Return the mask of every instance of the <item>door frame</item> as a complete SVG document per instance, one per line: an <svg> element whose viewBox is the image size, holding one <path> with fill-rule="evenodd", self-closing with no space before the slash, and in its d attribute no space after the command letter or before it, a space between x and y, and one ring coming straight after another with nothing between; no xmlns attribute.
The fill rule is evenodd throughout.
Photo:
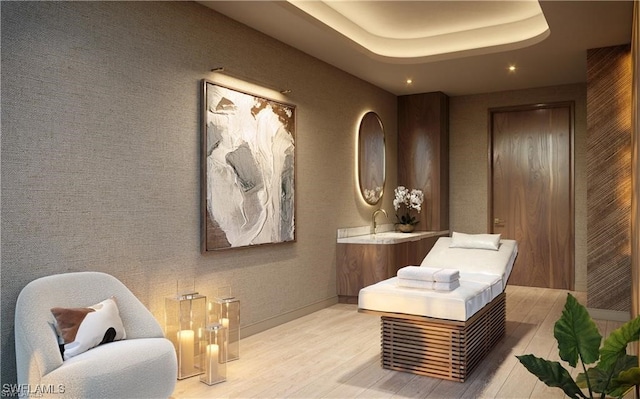
<svg viewBox="0 0 640 399"><path fill-rule="evenodd" d="M571 233L570 246L571 275L573 279L571 290L575 290L575 282L576 278L575 267L575 167L575 101L562 101L558 102L552 102L488 108L487 125L487 140L488 144L487 155L488 168L487 197L487 231L493 233L493 151L494 147L493 136L493 114L497 112L526 111L540 109L569 107L570 111L569 146L570 146L569 157L569 165L570 169L569 173L570 219L570 235Z"/></svg>

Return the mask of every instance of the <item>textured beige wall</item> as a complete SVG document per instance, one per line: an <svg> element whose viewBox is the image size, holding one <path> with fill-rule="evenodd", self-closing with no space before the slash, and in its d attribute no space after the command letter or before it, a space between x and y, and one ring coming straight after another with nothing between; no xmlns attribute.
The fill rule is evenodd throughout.
<svg viewBox="0 0 640 399"><path fill-rule="evenodd" d="M489 140L488 127L489 108L552 102L575 101L575 137L574 144L575 166L575 290L586 291L586 100L586 84L575 84L551 87L456 97L450 99L450 230L474 233L488 232L488 174L489 170L488 151Z"/></svg>
<svg viewBox="0 0 640 399"><path fill-rule="evenodd" d="M369 109L379 113L387 132L387 193L392 192L396 173L396 100L395 96L192 2L2 2L2 141L1 145L2 219L1 331L2 384L14 381L13 313L16 298L23 285L38 277L61 272L92 270L107 272L122 279L162 323L165 297L174 294L177 286L194 288L210 297L219 288L229 286L242 303L242 324L246 331L254 331L335 301L335 245L337 228L367 225L374 208L361 202L355 183L355 144L359 118ZM294 91L284 99L297 106L296 165L297 242L205 254L200 254L200 79L218 79L208 71L216 66L274 87L287 87ZM391 195L384 196L385 209L392 212Z"/></svg>

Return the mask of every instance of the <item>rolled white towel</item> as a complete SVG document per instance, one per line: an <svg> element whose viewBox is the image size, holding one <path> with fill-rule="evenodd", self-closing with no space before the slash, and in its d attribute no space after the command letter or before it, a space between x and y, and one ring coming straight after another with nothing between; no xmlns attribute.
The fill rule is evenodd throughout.
<svg viewBox="0 0 640 399"><path fill-rule="evenodd" d="M406 266L399 269L397 273L397 277L400 278L415 280L431 281L435 281L434 274L443 269L439 268L428 267L414 266Z"/></svg>
<svg viewBox="0 0 640 399"><path fill-rule="evenodd" d="M455 281L447 282L434 282L433 285L433 290L438 291L450 291L454 290L460 286L459 280L453 280Z"/></svg>
<svg viewBox="0 0 640 399"><path fill-rule="evenodd" d="M396 285L400 287L411 288L424 289L429 290L433 290L433 286L436 282L423 280L407 279L398 277Z"/></svg>
<svg viewBox="0 0 640 399"><path fill-rule="evenodd" d="M434 274L434 281L439 282L451 282L455 281L459 279L459 270L453 269L442 269L435 273Z"/></svg>

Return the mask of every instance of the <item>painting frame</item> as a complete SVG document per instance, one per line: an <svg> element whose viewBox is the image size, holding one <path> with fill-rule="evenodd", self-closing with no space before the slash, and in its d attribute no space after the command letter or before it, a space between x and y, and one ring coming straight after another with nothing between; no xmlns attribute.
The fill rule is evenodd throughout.
<svg viewBox="0 0 640 399"><path fill-rule="evenodd" d="M295 194L296 166L296 105L235 89L203 78L202 83L201 136L201 252L206 252L292 242L296 242L296 217Z"/></svg>

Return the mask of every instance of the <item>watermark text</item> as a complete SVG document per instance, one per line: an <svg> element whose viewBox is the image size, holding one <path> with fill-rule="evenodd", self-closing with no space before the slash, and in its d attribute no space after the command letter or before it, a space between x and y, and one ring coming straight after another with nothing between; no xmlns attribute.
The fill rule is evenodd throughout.
<svg viewBox="0 0 640 399"><path fill-rule="evenodd" d="M61 395L65 393L65 386L62 384L3 384L0 393L0 397L41 397L45 395Z"/></svg>

